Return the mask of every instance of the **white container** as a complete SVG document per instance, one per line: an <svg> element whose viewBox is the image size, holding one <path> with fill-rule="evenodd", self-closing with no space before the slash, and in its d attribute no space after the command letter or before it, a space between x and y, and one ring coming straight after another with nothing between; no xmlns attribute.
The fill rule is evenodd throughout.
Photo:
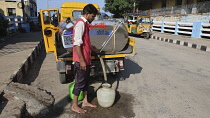
<svg viewBox="0 0 210 118"><path fill-rule="evenodd" d="M102 84L102 88L100 88L97 92L97 98L98 102L101 107L105 107L106 108L112 106L115 100L115 97L116 93L114 89L110 88L111 86L110 84L106 83L104 84Z"/></svg>

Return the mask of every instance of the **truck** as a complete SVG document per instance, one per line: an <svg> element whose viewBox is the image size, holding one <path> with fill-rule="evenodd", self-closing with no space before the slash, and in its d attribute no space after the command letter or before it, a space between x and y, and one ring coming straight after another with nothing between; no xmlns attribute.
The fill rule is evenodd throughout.
<svg viewBox="0 0 210 118"><path fill-rule="evenodd" d="M59 75L60 83L63 84L67 83L69 78L74 80L74 64L72 61L73 58L71 53L64 48L63 43L59 29L59 22L69 19L74 22L81 17L83 8L90 3L72 2L66 2L61 5L60 11L58 8L44 9L40 9L40 15L42 27L42 31L46 53L54 53L56 64L57 71ZM100 15L97 15L94 22L92 22L90 26L91 30L90 31L90 35L91 45L97 49L101 51L100 56L103 60L105 66L105 70L106 74L111 74L116 75L120 73L124 68L124 60L126 56L133 56L135 49L135 40L128 37L127 29L122 22L115 22L102 19ZM93 52L91 56L91 69L90 76L99 76L103 75L103 71L98 54ZM92 4L97 8L99 12L101 10L97 4Z"/></svg>

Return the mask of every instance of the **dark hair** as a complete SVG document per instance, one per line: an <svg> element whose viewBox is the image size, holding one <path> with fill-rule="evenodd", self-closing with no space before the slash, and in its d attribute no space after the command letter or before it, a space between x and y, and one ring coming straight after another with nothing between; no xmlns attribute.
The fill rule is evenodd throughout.
<svg viewBox="0 0 210 118"><path fill-rule="evenodd" d="M83 9L83 16L85 13L94 14L98 14L98 11L94 5L90 4L86 5Z"/></svg>

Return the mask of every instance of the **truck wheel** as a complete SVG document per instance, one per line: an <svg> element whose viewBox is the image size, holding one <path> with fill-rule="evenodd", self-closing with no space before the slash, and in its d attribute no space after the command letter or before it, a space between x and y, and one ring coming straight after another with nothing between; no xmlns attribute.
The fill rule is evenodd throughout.
<svg viewBox="0 0 210 118"><path fill-rule="evenodd" d="M61 84L65 84L67 82L66 77L66 73L59 73L59 77L60 81Z"/></svg>
<svg viewBox="0 0 210 118"><path fill-rule="evenodd" d="M150 37L150 33L146 33L146 35L144 37L145 39L149 39Z"/></svg>

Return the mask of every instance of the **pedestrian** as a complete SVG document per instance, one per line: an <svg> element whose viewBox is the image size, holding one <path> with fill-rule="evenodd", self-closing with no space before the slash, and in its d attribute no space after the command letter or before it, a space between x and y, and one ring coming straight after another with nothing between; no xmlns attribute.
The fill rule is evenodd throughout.
<svg viewBox="0 0 210 118"><path fill-rule="evenodd" d="M75 81L75 85L73 91L74 97L71 109L72 110L78 113L84 113L88 111L84 109L79 107L78 104L78 97L81 91L83 91L84 95L84 98L82 102L82 107L88 106L89 107L96 108L97 106L88 102L87 97L88 84L90 75L91 54L91 51L97 52L99 50L97 50L92 47L91 46L89 32L90 29L89 28L90 23L93 21L98 13L98 10L91 4L87 4L83 9L83 14L81 18L77 20L75 24L74 23L73 36L73 59L74 65L76 69Z"/></svg>

